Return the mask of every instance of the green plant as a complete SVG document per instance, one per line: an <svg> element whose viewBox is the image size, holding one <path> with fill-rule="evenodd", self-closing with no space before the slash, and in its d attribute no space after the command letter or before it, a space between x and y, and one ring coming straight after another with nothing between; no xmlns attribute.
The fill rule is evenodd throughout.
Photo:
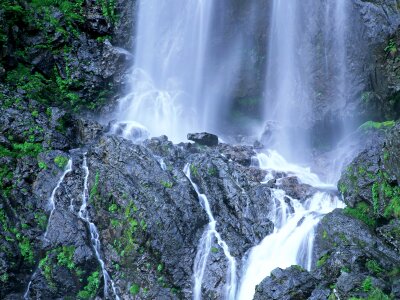
<svg viewBox="0 0 400 300"><path fill-rule="evenodd" d="M54 158L54 162L60 169L64 169L68 163L69 159L67 157L61 156L57 156Z"/></svg>
<svg viewBox="0 0 400 300"><path fill-rule="evenodd" d="M369 271L374 274L378 274L382 272L383 272L383 270L378 263L374 260L369 260L366 262L366 266Z"/></svg>
<svg viewBox="0 0 400 300"><path fill-rule="evenodd" d="M347 207L344 209L344 213L355 218L360 220L370 227L375 228L377 224L375 219L372 216L372 212L370 207L364 202L360 202L356 204L356 207L352 208L351 207Z"/></svg>
<svg viewBox="0 0 400 300"><path fill-rule="evenodd" d="M130 294L133 296L137 295L140 291L140 287L139 285L134 283L134 284L131 285L129 289Z"/></svg>
<svg viewBox="0 0 400 300"><path fill-rule="evenodd" d="M211 252L214 253L218 253L219 251L219 249L215 247L211 247Z"/></svg>
<svg viewBox="0 0 400 300"><path fill-rule="evenodd" d="M372 279L371 277L367 277L362 283L362 290L365 292L369 292L373 287Z"/></svg>
<svg viewBox="0 0 400 300"><path fill-rule="evenodd" d="M17 235L17 239L20 240L19 245L18 243L20 250L21 254L27 262L33 264L34 260L33 250L30 242L26 237L18 238L18 236Z"/></svg>
<svg viewBox="0 0 400 300"><path fill-rule="evenodd" d="M394 121L376 122L372 121L367 121L360 126L359 129L363 131L374 130L384 130L392 127L396 124L395 123Z"/></svg>
<svg viewBox="0 0 400 300"><path fill-rule="evenodd" d="M396 54L397 50L397 46L395 41L392 39L390 39L387 45L384 49L385 52L388 53L392 54L392 55Z"/></svg>
<svg viewBox="0 0 400 300"><path fill-rule="evenodd" d="M198 170L198 169L194 164L190 164L190 170L191 176L197 176L199 175Z"/></svg>
<svg viewBox="0 0 400 300"><path fill-rule="evenodd" d="M39 161L38 164L39 168L42 169L46 170L48 167L46 163L42 161Z"/></svg>
<svg viewBox="0 0 400 300"><path fill-rule="evenodd" d="M161 184L166 188L172 188L173 187L173 183L172 182L162 181L161 180Z"/></svg>
<svg viewBox="0 0 400 300"><path fill-rule="evenodd" d="M84 288L83 290L78 293L78 298L81 299L91 299L95 298L96 295L100 285L100 279L99 275L100 275L98 271L94 271L87 279L87 284Z"/></svg>
<svg viewBox="0 0 400 300"><path fill-rule="evenodd" d="M324 265L329 258L330 256L328 253L319 258L316 264L317 267L320 267Z"/></svg>
<svg viewBox="0 0 400 300"><path fill-rule="evenodd" d="M34 215L35 220L41 230L45 230L47 225L47 218L46 214L38 212L35 212Z"/></svg>
<svg viewBox="0 0 400 300"><path fill-rule="evenodd" d="M108 211L111 213L114 213L118 211L118 207L117 204L113 203L108 207Z"/></svg>
<svg viewBox="0 0 400 300"><path fill-rule="evenodd" d="M71 270L75 269L75 264L73 260L75 250L74 246L62 246L62 247L59 251L58 255L57 256L57 263L62 266L64 266Z"/></svg>
<svg viewBox="0 0 400 300"><path fill-rule="evenodd" d="M99 196L99 191L98 191L100 175L98 171L97 171L95 176L95 180L94 184L91 189L89 195L89 201L93 201L95 198Z"/></svg>

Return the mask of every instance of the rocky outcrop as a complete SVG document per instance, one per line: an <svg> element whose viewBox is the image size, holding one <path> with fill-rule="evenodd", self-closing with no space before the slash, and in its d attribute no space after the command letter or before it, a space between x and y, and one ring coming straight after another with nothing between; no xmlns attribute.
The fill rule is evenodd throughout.
<svg viewBox="0 0 400 300"><path fill-rule="evenodd" d="M399 299L399 284L400 280L399 269L399 208L398 195L399 183L398 179L400 158L398 154L400 127L392 122L387 124L377 123L368 123L359 130L364 130L363 136L369 136L369 140L374 142L365 142L362 150L343 172L338 186L347 205L346 209L337 209L325 216L317 227L313 253L313 265L310 272L299 270L296 266L283 270L277 269L257 287L256 297L264 299L349 299L353 297L359 299ZM297 191L301 188L297 185L293 192ZM299 296L295 293L307 292Z"/></svg>

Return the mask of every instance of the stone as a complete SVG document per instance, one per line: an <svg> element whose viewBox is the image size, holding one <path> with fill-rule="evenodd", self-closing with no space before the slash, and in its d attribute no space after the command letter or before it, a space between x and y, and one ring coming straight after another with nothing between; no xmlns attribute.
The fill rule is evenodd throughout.
<svg viewBox="0 0 400 300"><path fill-rule="evenodd" d="M218 136L208 133L204 132L202 133L192 133L187 135L188 140L192 141L200 145L208 146L212 147L213 146L217 146L218 144Z"/></svg>

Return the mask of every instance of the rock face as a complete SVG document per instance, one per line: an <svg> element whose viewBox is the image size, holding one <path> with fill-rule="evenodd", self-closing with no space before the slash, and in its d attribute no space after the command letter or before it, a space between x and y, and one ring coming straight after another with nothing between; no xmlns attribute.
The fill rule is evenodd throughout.
<svg viewBox="0 0 400 300"><path fill-rule="evenodd" d="M254 300L271 299L277 300L280 299L308 299L316 285L316 279L312 277L309 273L298 266L293 266L284 270L278 268L272 271L270 276L259 285L257 286L256 293Z"/></svg>

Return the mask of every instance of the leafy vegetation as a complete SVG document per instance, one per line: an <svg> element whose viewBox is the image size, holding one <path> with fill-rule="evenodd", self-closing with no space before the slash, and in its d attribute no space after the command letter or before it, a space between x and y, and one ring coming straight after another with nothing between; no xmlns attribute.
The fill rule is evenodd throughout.
<svg viewBox="0 0 400 300"><path fill-rule="evenodd" d="M331 256L328 253L319 258L317 262L316 261L316 266L319 267L323 266L329 258Z"/></svg>
<svg viewBox="0 0 400 300"><path fill-rule="evenodd" d="M376 227L376 221L373 216L373 212L372 212L370 207L367 203L363 202L358 202L354 208L348 207L345 208L344 211L346 214L360 220L369 226L369 227L374 228Z"/></svg>
<svg viewBox="0 0 400 300"><path fill-rule="evenodd" d="M394 126L396 122L392 121L378 122L371 121L367 121L359 127L359 129L364 131L371 130L382 130L390 128Z"/></svg>
<svg viewBox="0 0 400 300"><path fill-rule="evenodd" d="M99 271L94 271L87 279L87 284L84 288L83 290L78 293L78 298L81 299L94 299L100 286L100 275Z"/></svg>
<svg viewBox="0 0 400 300"><path fill-rule="evenodd" d="M134 284L131 285L129 289L129 291L132 296L136 296L140 291L140 287L139 285L134 283Z"/></svg>
<svg viewBox="0 0 400 300"><path fill-rule="evenodd" d="M57 156L54 158L54 162L60 169L64 169L68 163L69 159L67 157L61 156Z"/></svg>

